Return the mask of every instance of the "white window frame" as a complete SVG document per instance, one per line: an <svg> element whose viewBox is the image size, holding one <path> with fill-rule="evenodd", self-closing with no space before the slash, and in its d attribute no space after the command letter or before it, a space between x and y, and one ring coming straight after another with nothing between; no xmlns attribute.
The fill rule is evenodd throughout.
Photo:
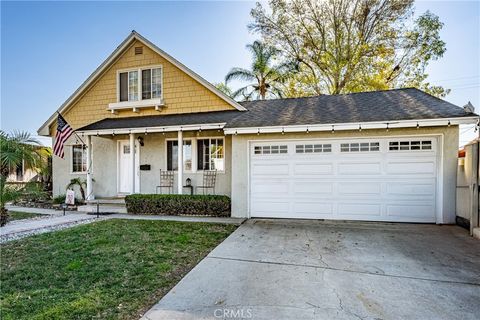
<svg viewBox="0 0 480 320"><path fill-rule="evenodd" d="M434 141L431 139L399 139L397 140L392 140L388 141L387 146L387 151L390 152L398 153L407 152L428 152L433 150L434 148ZM408 142L408 149L401 149L401 142ZM412 149L412 142L419 142L419 149ZM430 148L429 149L425 148L424 150L423 146L423 142L427 142L427 141L431 143L429 144ZM397 144L398 149L390 149L391 145L390 144L392 143L398 143L398 146Z"/></svg>
<svg viewBox="0 0 480 320"><path fill-rule="evenodd" d="M213 139L219 139L223 140L223 150L224 170L217 170L217 173L225 173L226 169L226 155L227 157L225 141L226 140L224 136L207 136L205 137L187 137L183 138L183 141L190 140L192 147L192 170L185 170L184 168L184 173L191 173L202 172L205 170L198 170L198 161L197 157L198 151L198 145L196 141L206 139L210 140ZM165 163L165 170L167 170L168 160L168 154L167 141L179 141L175 138L166 138L164 147L165 151L164 155Z"/></svg>
<svg viewBox="0 0 480 320"><path fill-rule="evenodd" d="M186 141L190 141L191 142L192 152L192 169L190 170L186 170L184 166L184 173L191 173L195 172L196 164L196 154L195 156L196 148L196 140L195 138L185 137L183 140L182 147L184 146L184 142ZM165 170L168 170L168 141L178 141L178 139L172 138L168 138L164 140L165 142ZM177 170L173 170L178 172L178 167Z"/></svg>
<svg viewBox="0 0 480 320"><path fill-rule="evenodd" d="M160 99L163 100L164 86L163 82L164 78L163 73L163 65L149 65L144 67L135 68L121 69L117 70L116 78L117 84L116 82L117 90L117 102L120 103L120 74L128 72L137 71L138 75L138 89L139 99L134 101L121 101L124 102L136 102L144 100L154 100L159 98L142 99L142 71L144 70L161 69L161 79L160 83L161 87L161 95ZM129 91L129 86L127 86L127 87Z"/></svg>
<svg viewBox="0 0 480 320"><path fill-rule="evenodd" d="M70 173L73 174L86 174L88 169L87 167L88 165L88 159L86 159L86 150L87 146L83 144L79 143L81 144L73 144L69 146L70 150ZM85 153L85 157L86 161L85 166L86 170L84 171L74 171L74 167L73 163L74 159L74 147L78 147L76 146L82 146L84 147L82 153L82 162L83 160L83 153ZM92 156L93 158L93 154L92 152Z"/></svg>
<svg viewBox="0 0 480 320"><path fill-rule="evenodd" d="M139 108L148 108L155 107L156 111L160 111L162 106L164 106L164 70L163 65L159 64L155 65L150 65L134 68L120 69L116 71L116 103L109 103L108 109L114 114L117 110L126 109L131 109L137 113ZM142 99L142 71L149 69L160 69L160 76L161 96L158 98ZM138 100L132 101L120 101L120 74L123 73L131 72L136 70L138 74L138 86ZM130 91L129 84L127 87L127 96L129 96ZM128 75L127 78L128 81Z"/></svg>

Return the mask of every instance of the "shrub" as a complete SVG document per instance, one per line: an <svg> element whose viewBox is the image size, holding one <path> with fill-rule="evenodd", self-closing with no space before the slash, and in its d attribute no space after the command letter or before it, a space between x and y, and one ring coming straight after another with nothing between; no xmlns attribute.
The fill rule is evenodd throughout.
<svg viewBox="0 0 480 320"><path fill-rule="evenodd" d="M217 195L179 195L157 194L135 194L126 196L125 200L128 213L136 214L157 215L198 215L224 217L230 216L231 202L229 196Z"/></svg>
<svg viewBox="0 0 480 320"><path fill-rule="evenodd" d="M61 204L65 203L66 196L65 194L61 194L56 196L52 199L53 204ZM85 202L81 199L76 197L75 200L75 204L82 204Z"/></svg>

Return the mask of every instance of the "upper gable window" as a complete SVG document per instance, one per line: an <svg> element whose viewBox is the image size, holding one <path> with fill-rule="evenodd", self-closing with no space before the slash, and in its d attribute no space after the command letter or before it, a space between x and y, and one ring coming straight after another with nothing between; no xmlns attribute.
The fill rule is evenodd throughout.
<svg viewBox="0 0 480 320"><path fill-rule="evenodd" d="M151 68L120 72L119 75L119 102L145 100L161 98L162 92L162 68L159 67L155 68Z"/></svg>
<svg viewBox="0 0 480 320"><path fill-rule="evenodd" d="M146 69L142 70L142 99L144 100L146 99L161 98L161 91L162 69L160 68L155 68L151 69Z"/></svg>

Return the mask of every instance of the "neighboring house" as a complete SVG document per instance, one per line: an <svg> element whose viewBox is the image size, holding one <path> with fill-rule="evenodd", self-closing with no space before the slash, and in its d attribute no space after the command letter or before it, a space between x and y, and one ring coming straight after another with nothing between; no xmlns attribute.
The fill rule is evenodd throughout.
<svg viewBox="0 0 480 320"><path fill-rule="evenodd" d="M187 193L182 187L188 177L194 186L202 183L203 170L218 170L216 193L229 195L232 200L232 215L236 217L267 217L449 223L455 223L455 197L459 124L476 122L479 116L413 88L374 92L238 103L229 98L195 73L137 33L133 31L107 59L58 110L79 134L80 138L70 137L64 159L53 157L53 193L61 194L72 177L88 179L87 194L97 197L108 197L136 193L155 193L160 170L176 170L175 191ZM57 114L53 114L38 131L40 135L55 136ZM140 170L140 165L150 165L149 170Z"/></svg>
<svg viewBox="0 0 480 320"><path fill-rule="evenodd" d="M28 168L25 167L23 161L22 162L19 166L18 166L14 168L10 168L9 173L7 177L7 182L10 183L24 183L32 181L38 181L38 174L35 170Z"/></svg>

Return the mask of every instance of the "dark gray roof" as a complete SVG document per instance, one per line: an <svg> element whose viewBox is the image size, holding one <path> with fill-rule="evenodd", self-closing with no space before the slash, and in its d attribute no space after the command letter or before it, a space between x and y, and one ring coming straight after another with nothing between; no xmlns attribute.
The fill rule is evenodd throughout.
<svg viewBox="0 0 480 320"><path fill-rule="evenodd" d="M197 124L226 123L226 128L300 125L371 122L392 122L400 120L413 120L477 116L473 113L466 113L464 109L414 88L367 92L337 95L325 95L312 97L266 100L260 100L240 103L249 111L223 111L168 115L130 117L126 118L108 118L83 127L78 130L93 130L184 125Z"/></svg>
<svg viewBox="0 0 480 320"><path fill-rule="evenodd" d="M157 127L183 125L208 124L225 123L231 120L238 115L242 111L235 110L230 111L223 111L179 114L147 116L142 116L118 118L107 118L78 129L79 131L88 130L117 129L133 128L152 127Z"/></svg>
<svg viewBox="0 0 480 320"><path fill-rule="evenodd" d="M250 111L241 113L238 117L228 122L226 127L232 128L239 127L283 126L292 125L350 123L386 121L431 119L442 118L451 118L472 116L476 114L465 112L462 108L428 94L420 90L412 88L336 95L325 95L312 97L254 101L241 103Z"/></svg>

